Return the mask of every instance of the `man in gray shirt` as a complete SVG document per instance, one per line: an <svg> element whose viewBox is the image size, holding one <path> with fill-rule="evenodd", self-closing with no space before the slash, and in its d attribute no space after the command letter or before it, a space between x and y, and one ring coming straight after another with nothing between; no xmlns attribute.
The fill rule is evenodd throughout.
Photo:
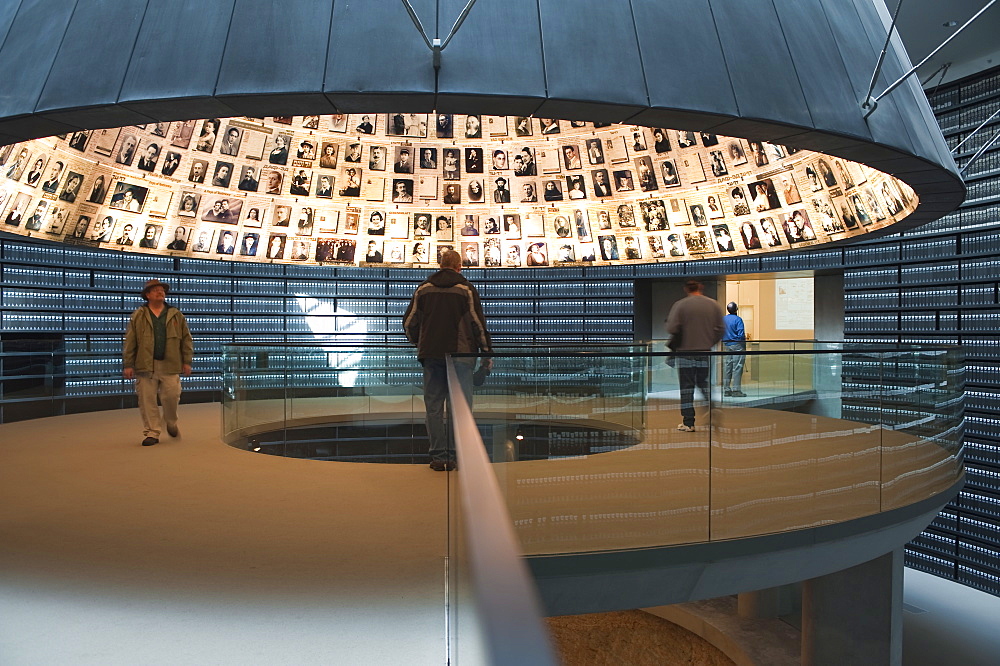
<svg viewBox="0 0 1000 666"><path fill-rule="evenodd" d="M698 387L706 400L710 400L710 390L708 382L709 368L709 356L696 353L710 351L721 339L724 328L721 309L715 301L703 295L703 286L698 280L688 280L684 286L687 296L672 306L666 321L666 330L673 340L679 338L679 343L670 347L676 352L694 352L690 355L682 354L676 360L680 389L682 422L677 429L686 432L693 432L695 428L694 389Z"/></svg>

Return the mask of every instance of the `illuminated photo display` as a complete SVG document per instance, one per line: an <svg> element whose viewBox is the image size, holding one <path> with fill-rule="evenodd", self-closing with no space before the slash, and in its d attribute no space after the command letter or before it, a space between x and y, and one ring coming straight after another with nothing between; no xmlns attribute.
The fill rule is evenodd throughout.
<svg viewBox="0 0 1000 666"><path fill-rule="evenodd" d="M467 267L515 267L666 262L775 252L837 241L892 225L914 211L918 202L909 185L860 163L788 146L691 131L540 118L410 113L257 118L215 118L80 132L0 148L0 218L3 231L113 249L242 261L425 267L445 249L456 249Z"/></svg>

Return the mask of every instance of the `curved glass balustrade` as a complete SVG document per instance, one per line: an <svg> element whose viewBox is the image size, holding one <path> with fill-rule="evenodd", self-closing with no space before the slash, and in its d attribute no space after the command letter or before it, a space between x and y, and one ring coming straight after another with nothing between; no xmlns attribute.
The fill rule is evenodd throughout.
<svg viewBox="0 0 1000 666"><path fill-rule="evenodd" d="M711 369L711 397L696 393L696 431L682 433L677 370L667 363L673 356L654 342L623 347L505 348L496 351L494 369L483 386L475 388L474 414L527 555L638 548L744 537L835 523L903 506L943 491L961 476L964 370L961 350L927 346L871 346L841 343L793 342L754 342L746 352L741 397L724 396L718 381L726 352L698 355ZM425 462L420 368L411 347L348 345L230 345L225 352L224 437L233 445L279 455L342 459L396 456L406 462ZM352 437L340 426L376 425L375 436Z"/></svg>

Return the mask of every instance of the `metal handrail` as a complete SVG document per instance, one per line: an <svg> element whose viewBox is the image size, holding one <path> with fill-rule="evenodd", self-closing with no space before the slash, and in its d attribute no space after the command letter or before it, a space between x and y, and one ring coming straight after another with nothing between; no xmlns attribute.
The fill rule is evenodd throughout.
<svg viewBox="0 0 1000 666"><path fill-rule="evenodd" d="M471 410L463 394L452 358L447 358L447 367L452 423L459 466L459 486L466 543L476 592L476 601L484 643L491 664L528 664L545 666L558 664L543 621L544 615L536 586L522 554L514 527Z"/></svg>

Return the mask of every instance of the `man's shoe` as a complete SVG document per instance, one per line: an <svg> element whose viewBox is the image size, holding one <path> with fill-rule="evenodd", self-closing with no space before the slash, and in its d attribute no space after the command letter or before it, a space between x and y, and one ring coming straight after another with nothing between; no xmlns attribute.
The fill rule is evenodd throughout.
<svg viewBox="0 0 1000 666"><path fill-rule="evenodd" d="M747 397L747 394L739 390L735 390L733 391L732 392L732 396L735 397Z"/></svg>
<svg viewBox="0 0 1000 666"><path fill-rule="evenodd" d="M179 436L179 430L177 425L168 425L166 428L167 432L171 437L175 438Z"/></svg>
<svg viewBox="0 0 1000 666"><path fill-rule="evenodd" d="M730 389L725 389L724 392L724 396L726 397L730 397L734 395L734 391Z"/></svg>
<svg viewBox="0 0 1000 666"><path fill-rule="evenodd" d="M431 470L438 471L448 471L447 462L443 460L433 460L429 466Z"/></svg>
<svg viewBox="0 0 1000 666"><path fill-rule="evenodd" d="M677 426L677 431L688 432L695 432L695 426L689 426L682 423Z"/></svg>
<svg viewBox="0 0 1000 666"><path fill-rule="evenodd" d="M142 446L151 446L159 443L159 439L152 437L146 437L141 443Z"/></svg>

